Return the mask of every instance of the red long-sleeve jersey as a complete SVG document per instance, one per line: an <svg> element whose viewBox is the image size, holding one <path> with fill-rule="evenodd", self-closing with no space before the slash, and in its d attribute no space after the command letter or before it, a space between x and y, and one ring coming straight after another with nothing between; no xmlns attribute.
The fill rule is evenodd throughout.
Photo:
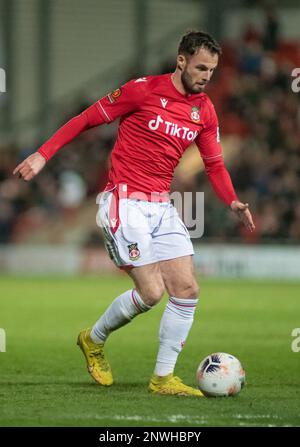
<svg viewBox="0 0 300 447"><path fill-rule="evenodd" d="M219 142L218 129L218 120L212 103L206 93L192 94L182 94L174 87L170 73L162 75L145 77L130 81L101 99L60 128L38 151L48 160L63 146L73 140L77 135L86 130L104 123L108 124L120 117L120 121L117 138L111 156L111 168L109 174L109 180L106 189L125 184L127 195L140 192L147 196L150 200L154 192L162 195L168 193L175 169L183 153L193 141L197 144L201 155L210 181L218 197L228 205L237 198L228 172L223 162L221 146Z"/></svg>

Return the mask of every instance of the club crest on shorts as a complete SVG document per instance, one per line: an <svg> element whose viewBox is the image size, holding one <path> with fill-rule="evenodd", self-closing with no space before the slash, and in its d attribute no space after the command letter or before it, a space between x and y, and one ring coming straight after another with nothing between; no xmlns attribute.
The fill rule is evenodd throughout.
<svg viewBox="0 0 300 447"><path fill-rule="evenodd" d="M193 122L198 123L200 122L200 108L196 106L192 106L191 119Z"/></svg>
<svg viewBox="0 0 300 447"><path fill-rule="evenodd" d="M129 252L129 256L130 260L134 261L139 259L140 257L140 252L138 248L138 243L134 243L129 245L128 246Z"/></svg>

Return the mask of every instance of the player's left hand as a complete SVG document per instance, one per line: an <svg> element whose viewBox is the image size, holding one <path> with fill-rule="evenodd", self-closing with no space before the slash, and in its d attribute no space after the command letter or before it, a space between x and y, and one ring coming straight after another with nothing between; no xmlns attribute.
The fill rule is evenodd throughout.
<svg viewBox="0 0 300 447"><path fill-rule="evenodd" d="M246 227L249 231L253 232L255 228L250 210L249 209L249 204L247 203L245 204L236 200L231 203L230 207L232 211L236 214Z"/></svg>

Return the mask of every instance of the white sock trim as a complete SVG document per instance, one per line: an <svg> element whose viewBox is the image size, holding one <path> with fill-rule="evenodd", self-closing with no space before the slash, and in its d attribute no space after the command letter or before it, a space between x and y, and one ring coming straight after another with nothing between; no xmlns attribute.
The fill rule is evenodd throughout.
<svg viewBox="0 0 300 447"><path fill-rule="evenodd" d="M177 298L173 296L170 296L167 305L168 310L182 317L187 319L191 318L194 314L198 302L198 298L192 299L187 299Z"/></svg>
<svg viewBox="0 0 300 447"><path fill-rule="evenodd" d="M133 288L132 291L132 296L131 294L132 301L135 306L139 312L139 313L144 312L145 312L151 309L152 306L147 305L139 294L135 288Z"/></svg>

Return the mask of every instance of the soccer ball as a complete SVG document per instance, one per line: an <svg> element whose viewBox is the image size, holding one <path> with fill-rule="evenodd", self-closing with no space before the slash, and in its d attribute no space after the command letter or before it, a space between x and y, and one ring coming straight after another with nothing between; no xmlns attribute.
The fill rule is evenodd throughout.
<svg viewBox="0 0 300 447"><path fill-rule="evenodd" d="M205 396L210 397L229 396L233 396L239 393L245 384L245 372L239 360L235 357L227 353L213 353L202 360L197 370L197 380L198 386Z"/></svg>

